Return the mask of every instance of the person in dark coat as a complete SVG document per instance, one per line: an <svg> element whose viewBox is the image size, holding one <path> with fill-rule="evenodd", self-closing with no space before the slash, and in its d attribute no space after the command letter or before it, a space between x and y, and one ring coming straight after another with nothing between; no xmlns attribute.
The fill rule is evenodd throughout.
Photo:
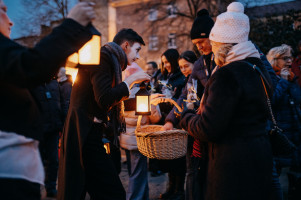
<svg viewBox="0 0 301 200"><path fill-rule="evenodd" d="M166 83L166 87L161 84L159 86L159 92L161 93L165 93L164 88L165 90L167 85L168 89L171 91L171 97L173 100L177 100L181 94L182 90L185 86L185 77L181 72L179 68L178 63L179 54L177 50L175 49L168 49L163 53L161 57L162 65L161 74L158 78L159 81L165 81Z"/></svg>
<svg viewBox="0 0 301 200"><path fill-rule="evenodd" d="M158 70L158 66L156 62L152 61L149 62L148 61L145 67L145 70L148 75L149 75L153 78L152 76L155 75Z"/></svg>
<svg viewBox="0 0 301 200"><path fill-rule="evenodd" d="M160 77L161 72L162 71L158 69L158 67L157 63L153 61L148 61L145 67L145 69L146 73L150 75L151 77L150 85L153 90L155 90L155 85L157 85L158 79L159 75Z"/></svg>
<svg viewBox="0 0 301 200"><path fill-rule="evenodd" d="M63 121L64 123L68 112L69 107L73 81L72 80L72 76L68 74L67 76L66 71L67 70L63 67L61 67L57 75L57 80L59 84L60 97L61 102L61 106L63 114Z"/></svg>
<svg viewBox="0 0 301 200"><path fill-rule="evenodd" d="M196 88L197 99L201 99L202 97L205 86L213 71L217 69L212 51L211 45L209 39L209 34L214 24L214 22L206 9L201 9L203 10L198 11L197 16L192 26L190 35L191 37L192 43L196 46L197 50L201 56L195 63L194 61L194 66L191 75L189 76L188 83ZM193 139L190 135L188 138L188 142L186 158L186 165L187 169L186 176L186 183L185 200L200 200L202 195L202 185L204 181L203 177L206 163L206 157L207 153L206 149L207 145L204 141L202 144L199 140ZM175 114L175 106L165 119L165 123L162 130L170 130L175 127L179 128L179 120ZM182 105L184 100L186 100L188 95L187 84L177 102L179 106ZM198 105L195 105L195 109L197 109Z"/></svg>
<svg viewBox="0 0 301 200"><path fill-rule="evenodd" d="M84 199L87 191L92 199L113 200L121 200L125 199L125 191L120 180L113 163L107 154L103 145L102 138L105 134L111 134L115 140L111 142L118 147L118 135L125 130L125 123L123 115L123 102L129 95L129 90L135 83L139 83L143 81L149 81L150 77L142 71L135 73L128 77L122 82L121 75L122 70L139 58L139 52L144 41L136 32L131 29L122 29L114 38L113 42L105 44L101 49L101 58L99 66L79 67L77 77L72 89L71 100L62 138L62 144L60 154L58 186L58 200L77 200ZM108 122L108 112L110 112L110 118ZM108 127L111 123L111 129Z"/></svg>
<svg viewBox="0 0 301 200"><path fill-rule="evenodd" d="M244 8L242 4L238 2L233 2L228 6L227 11L218 16L215 24L210 33L209 37L215 57L215 62L220 68L212 75L207 83L198 113L191 110L187 110L182 113L182 118L180 125L194 137L201 141L208 142L208 163L204 193L204 200L234 200L269 199L272 179L272 155L270 143L266 130L266 125L269 114L263 86L259 74L247 63L252 63L259 67L266 77L270 85L271 80L266 69L260 59L260 54L253 44L248 40L249 28L249 19L244 13ZM268 88L269 96L272 89Z"/></svg>
<svg viewBox="0 0 301 200"><path fill-rule="evenodd" d="M176 199L180 200L181 199L185 199L184 192L185 174L181 172L185 170L183 170L179 172L176 170L169 170L172 171L168 174L169 178L169 183L167 191L163 194L161 196L162 199ZM178 61L180 69L182 73L185 77L185 84L188 80L192 72L194 65L194 63L197 59L196 55L191 51L184 51L179 57L179 61ZM181 159L172 160L170 161L166 161L165 164L171 168L172 168L177 165L179 165L178 169L179 168L183 168L184 169L186 168L182 165L186 163L182 163L185 159L181 158ZM170 113L174 112L175 107L171 112ZM186 85L185 90L188 86Z"/></svg>
<svg viewBox="0 0 301 200"><path fill-rule="evenodd" d="M182 90L185 85L185 77L180 70L178 62L179 54L176 49L168 49L163 53L161 57L162 65L162 75L158 78L163 84L159 84L159 89L160 93L164 94L167 98L171 98L176 101L180 95ZM153 166L157 164L159 170L164 172L168 172L169 179L167 189L165 193L160 194L159 198L164 199L168 199L173 195L178 197L176 198L184 198L184 188L186 168L185 163L185 156L177 159L171 160L151 160ZM163 103L159 105L163 118L173 109L173 105L168 103ZM164 119L160 119L163 121L164 123Z"/></svg>
<svg viewBox="0 0 301 200"><path fill-rule="evenodd" d="M275 47L270 50L267 57L274 69L277 75L277 83L273 97L271 99L272 101L273 113L278 126L282 129L284 134L297 146L297 151L288 156L275 156L275 160L277 172L277 177L279 177L281 173L281 169L285 167L291 167L288 173L289 181L289 188L288 192L291 199L300 199L301 195L301 183L297 183L301 181L301 114L300 106L301 102L301 90L297 82L297 78L294 74L290 68L293 60L292 57L292 48L285 44L280 45L282 46Z"/></svg>
<svg viewBox="0 0 301 200"><path fill-rule="evenodd" d="M40 189L40 185L44 184L44 172L43 167L38 149L38 141L42 138L39 108L29 89L51 79L57 72L59 68L65 61L67 57L76 51L88 41L92 36L91 32L85 27L95 16L93 5L85 2L77 4L69 13L66 20L49 35L42 40L33 48L26 48L16 43L9 39L10 31L12 24L6 13L7 8L2 0L0 0L0 85L1 98L0 103L0 158L1 162L0 169L0 189L1 199L7 199L18 200L23 199L36 200L41 198Z"/></svg>
<svg viewBox="0 0 301 200"><path fill-rule="evenodd" d="M168 49L162 54L161 59L162 62L161 67L161 74L158 75L157 80L158 78L157 84L155 84L154 94L155 93L157 93L164 94L166 98L170 98L174 100L175 102L179 98L182 90L185 86L185 77L181 72L179 68L178 63L179 54L177 50L175 49ZM172 104L168 103L163 103L159 105L161 111L162 117L159 123L159 124L163 124L166 116L172 110L173 106Z"/></svg>
<svg viewBox="0 0 301 200"><path fill-rule="evenodd" d="M55 78L50 81L42 84L32 89L31 88L31 92L40 106L41 110L41 122L42 126L41 133L43 134L43 138L40 143L39 147L42 160L44 165L46 178L45 179L45 186L47 197L56 197L57 193L56 184L57 180L58 164L58 154L59 134L62 130L63 125L64 121L61 103L61 97L59 88L59 84Z"/></svg>

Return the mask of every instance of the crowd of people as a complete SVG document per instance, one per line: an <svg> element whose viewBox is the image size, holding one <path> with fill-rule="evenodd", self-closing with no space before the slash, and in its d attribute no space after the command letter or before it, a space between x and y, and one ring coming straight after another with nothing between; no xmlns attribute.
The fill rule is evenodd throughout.
<svg viewBox="0 0 301 200"><path fill-rule="evenodd" d="M284 200L279 177L283 168L288 168L289 191L288 199L301 199L301 92L300 85L301 43L299 42L296 57L291 47L285 44L272 48L265 56L249 38L250 25L248 16L244 14L244 6L238 2L229 3L227 11L217 16L214 22L207 9L202 9L198 12L190 31L191 41L197 52L188 50L179 53L177 49L165 49L160 58L162 62L148 61L142 69L135 61L140 58L139 52L145 44L143 39L137 32L130 28L121 29L110 42L101 47L101 57L99 65L78 68L77 78L74 86L63 67L68 56L75 52L93 36L87 25L95 18L94 3L82 2L73 7L65 20L33 48L26 48L9 39L12 23L6 13L7 9L4 2L0 0L0 90L2 94L0 121L0 194L2 199L16 199L36 200L41 199L40 185L45 185L47 196L63 200L84 200L87 194L94 200L149 200L148 173L149 169L154 176L168 172L168 184L164 193L158 194L158 198L164 200ZM147 83L152 99L161 98L171 98L184 109L181 113L174 105L166 103L151 106L151 115L141 117L141 125L157 124L162 126L162 131L177 129L184 129L189 133L186 156L172 160L149 159L139 152L135 135L138 118L135 114L135 94L139 91L141 83ZM273 155L268 132L272 128L266 94L270 97L275 118L286 137L298 147L291 155ZM128 188L126 192L119 178L121 166L120 148L125 150L129 179ZM261 70L265 81L264 85L255 67Z"/></svg>

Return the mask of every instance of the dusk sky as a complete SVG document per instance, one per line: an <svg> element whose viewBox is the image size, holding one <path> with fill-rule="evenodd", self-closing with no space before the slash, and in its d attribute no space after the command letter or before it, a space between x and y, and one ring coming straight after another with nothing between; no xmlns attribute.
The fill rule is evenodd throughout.
<svg viewBox="0 0 301 200"><path fill-rule="evenodd" d="M7 14L14 24L13 28L12 26L11 38L13 39L25 36L20 33L20 27L17 20L25 16L26 14L26 12L22 4L21 5L22 0L3 0L8 9ZM77 0L70 0L73 6ZM30 25L34 26L35 25L29 24Z"/></svg>
<svg viewBox="0 0 301 200"><path fill-rule="evenodd" d="M12 39L17 38L24 36L20 32L20 27L18 24L18 19L22 18L26 14L23 7L21 3L22 0L3 0L6 5L8 9L8 15L13 22L14 22L14 27L13 25L12 30L11 37ZM290 1L292 0L262 0L262 2L269 3L274 3L279 2ZM77 0L69 0L74 3L72 4L74 5ZM238 0L241 2L247 1L250 2L250 0ZM258 2L258 0L253 1L256 2ZM35 26L32 24L28 24L33 26Z"/></svg>

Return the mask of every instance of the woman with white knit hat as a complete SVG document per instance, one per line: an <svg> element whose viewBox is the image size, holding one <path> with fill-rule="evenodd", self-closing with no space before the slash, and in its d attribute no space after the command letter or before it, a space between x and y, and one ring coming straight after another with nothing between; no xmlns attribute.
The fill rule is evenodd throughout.
<svg viewBox="0 0 301 200"><path fill-rule="evenodd" d="M250 28L249 23L249 19L244 13L244 8L242 4L238 2L233 2L228 7L226 12L219 15L209 37L215 57L215 62L220 68L211 77L207 83L201 105L197 114L190 110L186 110L182 114L181 126L190 133L189 134L203 142L208 142L208 165L205 190L205 200L263 200L269 199L272 176L272 154L269 139L265 129L267 120L269 115L265 94L259 74L252 68L252 64L258 66L265 76L270 84L270 78L261 60L258 52L252 42L248 41L248 36ZM271 89L267 87L268 93L271 94Z"/></svg>

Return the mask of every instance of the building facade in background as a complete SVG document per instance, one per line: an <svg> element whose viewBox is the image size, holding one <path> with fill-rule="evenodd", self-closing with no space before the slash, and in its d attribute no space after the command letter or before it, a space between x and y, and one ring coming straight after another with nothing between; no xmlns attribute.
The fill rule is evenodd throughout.
<svg viewBox="0 0 301 200"><path fill-rule="evenodd" d="M199 2L197 8L192 8L189 4L190 0L102 0L96 0L96 8L97 17L93 24L102 34L102 45L113 40L116 33L123 28L132 28L143 37L146 46L142 48L138 64L144 68L145 62L154 61L160 64L160 58L162 53L169 48L176 48L180 53L186 50L192 50L193 46L190 39L190 29L197 11L203 8L207 8L213 17L226 10L226 7L232 0L225 1L215 0L210 1L206 0L198 0L194 2ZM257 17L263 17L263 14L268 12L282 14L291 8L300 8L300 1L292 1L290 2L255 7L246 9L246 13L252 18ZM27 46L33 46L42 37L49 33L53 27L57 25L59 21L51 22L51 27L42 26L41 35L37 36L32 36L16 39L17 42Z"/></svg>

